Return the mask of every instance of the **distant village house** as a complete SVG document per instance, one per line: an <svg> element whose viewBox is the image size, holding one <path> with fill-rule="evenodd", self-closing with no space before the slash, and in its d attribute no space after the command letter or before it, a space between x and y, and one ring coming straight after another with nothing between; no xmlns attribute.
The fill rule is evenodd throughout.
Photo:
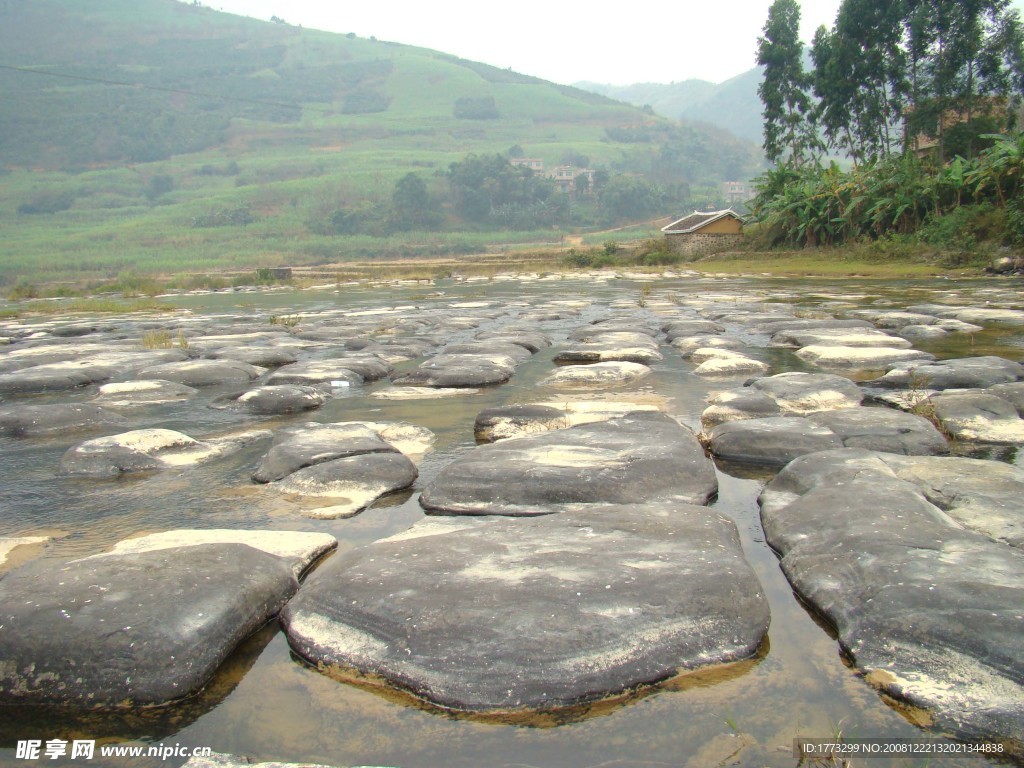
<svg viewBox="0 0 1024 768"><path fill-rule="evenodd" d="M744 181L724 181L722 184L722 193L726 201L730 206L741 205L754 196L752 184Z"/></svg>
<svg viewBox="0 0 1024 768"><path fill-rule="evenodd" d="M515 167L523 167L528 168L538 174L544 174L544 160L539 158L515 157L509 159L509 163Z"/></svg>
<svg viewBox="0 0 1024 768"><path fill-rule="evenodd" d="M695 212L672 223L661 229L671 250L684 256L695 257L726 250L739 244L742 239L743 218L730 208L721 211Z"/></svg>

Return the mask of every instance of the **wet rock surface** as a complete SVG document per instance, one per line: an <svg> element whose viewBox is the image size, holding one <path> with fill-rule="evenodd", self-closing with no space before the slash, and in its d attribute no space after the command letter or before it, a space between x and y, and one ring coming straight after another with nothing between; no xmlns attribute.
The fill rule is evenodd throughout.
<svg viewBox="0 0 1024 768"><path fill-rule="evenodd" d="M541 386L570 389L598 389L626 385L639 381L649 375L651 370L648 366L638 363L617 361L566 366L558 369L537 384Z"/></svg>
<svg viewBox="0 0 1024 768"><path fill-rule="evenodd" d="M264 373L264 369L236 360L193 360L180 362L161 364L144 368L137 373L138 379L153 379L170 381L192 387L198 387L246 383L258 378Z"/></svg>
<svg viewBox="0 0 1024 768"><path fill-rule="evenodd" d="M97 404L114 408L154 405L179 402L190 399L198 394L197 389L180 383L160 380L141 380L143 381L120 382L105 384L99 387L97 394L92 400Z"/></svg>
<svg viewBox="0 0 1024 768"><path fill-rule="evenodd" d="M123 416L95 405L75 403L56 403L47 405L32 405L0 406L0 436L11 437L30 437L47 434L109 429L122 427L128 423Z"/></svg>
<svg viewBox="0 0 1024 768"><path fill-rule="evenodd" d="M724 423L713 428L707 438L709 448L715 456L733 461L781 466L804 454L844 447L859 447L905 455L932 455L948 452L948 443L931 422L920 416L882 408L849 408L815 414L805 417L777 417L738 420Z"/></svg>
<svg viewBox="0 0 1024 768"><path fill-rule="evenodd" d="M769 543L780 552L782 568L798 593L835 625L841 645L873 684L893 696L930 710L937 726L965 737L999 739L1018 732L1024 717L1024 646L1020 610L1024 596L1024 558L1020 539L1023 511L1024 471L996 462L942 457L900 457L853 448L803 456L786 467L761 495L761 516Z"/></svg>
<svg viewBox="0 0 1024 768"><path fill-rule="evenodd" d="M112 707L166 703L199 690L236 645L278 612L298 586L289 566L278 558L237 543L186 547L76 561L55 568L51 563L30 563L0 579L0 701L6 704L55 704L77 708Z"/></svg>
<svg viewBox="0 0 1024 768"><path fill-rule="evenodd" d="M99 477L112 477L124 474L189 466L221 458L257 441L269 438L271 433L262 429L223 437L198 440L176 431L164 429L143 429L86 441L70 448L61 459L60 469L63 474Z"/></svg>
<svg viewBox="0 0 1024 768"><path fill-rule="evenodd" d="M482 354L440 354L425 361L418 368L392 380L398 386L411 386L453 388L490 386L504 383L512 377L517 366L517 361L511 357L499 354L492 355Z"/></svg>
<svg viewBox="0 0 1024 768"><path fill-rule="evenodd" d="M311 291L181 299L192 310L148 316L0 320L0 405L20 425L37 409L51 425L35 439L5 439L0 463L13 481L0 490L0 585L30 561L57 572L73 558L174 557L183 564L204 547L254 547L297 576L336 538L342 547L338 584L357 583L358 611L324 584L316 600L338 606L329 650L365 647L386 680L442 706L477 712L519 712L511 721L580 726L518 734L506 754L502 733L473 731L471 751L459 720L435 723L299 668L269 627L231 656L201 694L165 710L170 723L188 706L210 731L237 732L239 748L331 762L358 739L379 762L428 752L519 763L521 744L556 743L548 763L674 764L682 744L690 764L775 764L775 745L719 733L726 708L755 732L789 735L795 718L806 718L827 734L822 712L855 717L867 732L914 735L914 730L867 692L790 593L752 515L760 482L789 455L834 445L871 447L900 485L874 465L838 479L816 514L838 509L840 523L800 517L786 532L795 551L817 536L835 535L801 562L829 604L857 623L858 663L886 654L898 660L868 681L923 704L921 689L941 697L944 714L934 719L936 732L983 733L985 717L1005 728L1023 721L999 700L1019 697L1000 659L1022 655L997 637L1017 599L991 596L1021 579L970 534L1015 552L1022 542L1019 469L963 456L1015 458L1024 392L1016 333L1020 296L1014 287L950 282L926 290L847 281L833 286L678 273L657 275L622 272L436 280L381 289L333 284ZM771 598L776 622L768 659L703 671L702 683L671 681L631 714L638 691L611 702L601 699L673 674L668 658L694 646L672 645L673 621L720 608L731 585L742 584L743 598L763 598L719 523L731 515ZM78 424L98 435L165 429L173 434L152 453L133 440L94 460L98 478L161 467L122 482L93 482L60 472L61 453L96 434L74 434ZM959 358L893 363L884 383L856 381L882 373L848 366L817 374L796 350L837 346ZM711 450L760 467L718 462L722 492L713 509L691 510L678 500L706 502L717 489L716 474L687 427L720 434ZM739 622L699 626L711 663L754 624L758 606ZM491 697L513 662L563 682L556 690L524 685L506 700ZM480 686L467 671L449 690L437 639L448 631L459 658L484 670ZM178 733L181 724L151 730L147 713L132 710L126 727L104 722L103 738ZM897 455L946 449L944 439L914 415L857 406L864 399L926 414L953 436L951 458ZM901 497L906 488L954 533L922 528ZM899 591L912 585L954 596L955 616L942 600L920 605ZM371 570L374 546L399 547L402 568ZM72 413L86 402L123 421L95 428ZM189 599L166 611L191 651ZM273 429L273 444L217 442L265 428ZM169 366L197 385L138 377ZM461 375L448 358L470 358L472 374L449 387L437 383ZM1004 623L969 643L968 633L991 613ZM288 526L303 528L317 540L288 549ZM235 663L262 641L269 652L243 671ZM392 382L423 368L438 381L397 386ZM581 718L624 708L610 729ZM607 542L622 534L616 550L583 550L578 540ZM591 378L585 386L538 384L559 376ZM218 690L247 676L226 707ZM317 726L319 717L347 724L343 732ZM876 477L878 492L860 490L861 475ZM635 602L600 602L605 588ZM876 592L862 592L855 560ZM23 738L9 723L0 727L7 741ZM843 515L842 503L864 500L865 507ZM870 532L892 547L861 545ZM772 436L761 430L760 420L782 425ZM869 514L904 515L875 525ZM599 660L585 669L562 659ZM326 670L358 681L358 671ZM430 613L428 596L449 615ZM484 648L515 647L514 657ZM195 577L210 582L219 565ZM562 711L566 702L599 702Z"/></svg>
<svg viewBox="0 0 1024 768"><path fill-rule="evenodd" d="M282 616L292 649L329 672L376 675L442 708L481 712L551 709L601 698L703 666L745 658L755 652L767 629L769 612L759 585L743 558L734 523L707 508L673 504L648 506L630 505L523 520L491 517L471 520L438 518L420 522L408 531L336 558L316 572ZM452 574L442 582L435 578L438 572Z"/></svg>
<svg viewBox="0 0 1024 768"><path fill-rule="evenodd" d="M705 429L727 421L748 418L760 418L772 416L805 415L822 411L842 409L859 405L865 396L859 387L847 378L831 374L817 374L798 372L791 372L753 380L743 387L719 393L711 398L709 407L702 413L701 420Z"/></svg>
<svg viewBox="0 0 1024 768"><path fill-rule="evenodd" d="M1024 366L1017 362L994 356L981 357L948 359L925 364L903 365L890 370L883 376L870 382L870 386L908 388L925 388L939 390L955 388L985 388L1000 384L1024 380Z"/></svg>
<svg viewBox="0 0 1024 768"><path fill-rule="evenodd" d="M268 415L277 415L303 412L319 408L331 398L330 392L322 388L296 385L271 385L251 389L239 394L225 397L213 404L223 407L233 406L245 409L255 414Z"/></svg>
<svg viewBox="0 0 1024 768"><path fill-rule="evenodd" d="M703 504L718 492L714 471L695 436L664 413L634 412L625 417L477 447L442 470L421 494L420 503L429 511L456 514L482 515L486 514L525 515L547 514L579 504L610 503L644 503L657 500Z"/></svg>

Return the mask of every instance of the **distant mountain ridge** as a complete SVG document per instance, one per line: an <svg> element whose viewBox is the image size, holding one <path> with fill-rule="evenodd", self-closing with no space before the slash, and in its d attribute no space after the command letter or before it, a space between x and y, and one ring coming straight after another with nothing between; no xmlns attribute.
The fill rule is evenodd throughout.
<svg viewBox="0 0 1024 768"><path fill-rule="evenodd" d="M760 146L763 140L762 127L762 106L757 90L763 76L762 68L756 67L719 84L697 79L692 79L667 84L649 83L616 86L587 82L574 83L576 87L641 107L648 105L658 114L673 119L703 122L729 132L736 137Z"/></svg>

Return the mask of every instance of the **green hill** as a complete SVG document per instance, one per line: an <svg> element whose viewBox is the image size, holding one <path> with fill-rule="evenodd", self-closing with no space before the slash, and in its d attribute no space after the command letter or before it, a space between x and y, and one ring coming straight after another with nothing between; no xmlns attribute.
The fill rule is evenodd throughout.
<svg viewBox="0 0 1024 768"><path fill-rule="evenodd" d="M758 148L707 127L676 124L603 96L424 49L243 18L172 0L0 0L0 228L0 282L10 284L20 275L55 278L130 270L174 272L237 266L321 263L345 258L473 251L493 242L557 240L560 232L593 229L641 210L652 217L672 215L698 201L714 202L719 180L752 176L762 168ZM506 154L513 147L553 168L563 162L595 168L614 195L595 187L570 201L539 195L527 203L547 212L530 232L519 214L514 233L498 218L470 221L453 205L448 168L471 155ZM412 172L422 180L436 213L420 220L427 232L407 232L390 209L398 180ZM646 208L630 207L629 194L646 195Z"/></svg>

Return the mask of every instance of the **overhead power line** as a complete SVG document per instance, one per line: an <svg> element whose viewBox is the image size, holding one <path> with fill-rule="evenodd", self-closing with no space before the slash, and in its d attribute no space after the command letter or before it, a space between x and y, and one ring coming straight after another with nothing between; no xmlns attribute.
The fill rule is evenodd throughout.
<svg viewBox="0 0 1024 768"><path fill-rule="evenodd" d="M49 71L31 68L0 64L0 70L94 83L196 97L216 99L228 102L235 102L302 110L304 109L330 115L335 110L327 108L305 105L295 102L285 102L257 99L194 91L184 89L150 85L144 83L116 80L104 78Z"/></svg>

